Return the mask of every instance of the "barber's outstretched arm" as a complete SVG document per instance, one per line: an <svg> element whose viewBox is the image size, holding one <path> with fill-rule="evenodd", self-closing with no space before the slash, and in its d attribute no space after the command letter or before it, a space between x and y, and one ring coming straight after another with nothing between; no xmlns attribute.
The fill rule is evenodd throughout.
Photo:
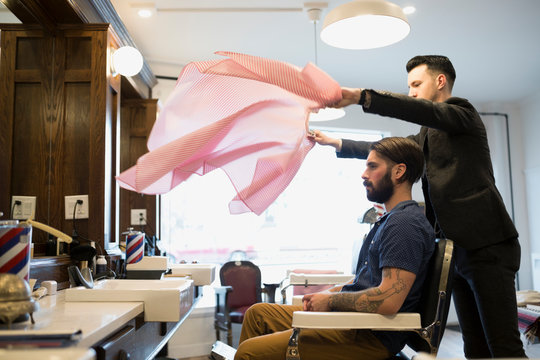
<svg viewBox="0 0 540 360"><path fill-rule="evenodd" d="M416 276L414 273L398 268L384 268L381 284L379 286L356 292L322 293L311 294L305 295L303 299L305 311L349 311L364 312L384 314L396 314L401 307L415 280Z"/></svg>
<svg viewBox="0 0 540 360"><path fill-rule="evenodd" d="M342 144L342 140L330 137L327 135L318 130L313 130L309 133L308 134L308 138L309 138L321 145L326 145L331 146L335 148L337 152L341 151Z"/></svg>

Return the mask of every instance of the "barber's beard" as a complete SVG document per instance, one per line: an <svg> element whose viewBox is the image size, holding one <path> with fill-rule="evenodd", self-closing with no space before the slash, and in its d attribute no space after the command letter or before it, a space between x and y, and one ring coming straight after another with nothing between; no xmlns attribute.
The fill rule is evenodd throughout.
<svg viewBox="0 0 540 360"><path fill-rule="evenodd" d="M376 186L372 182L364 181L364 186L371 186L371 190L366 189L367 198L371 201L377 203L383 204L391 198L394 193L394 186L391 179L390 172L389 170Z"/></svg>

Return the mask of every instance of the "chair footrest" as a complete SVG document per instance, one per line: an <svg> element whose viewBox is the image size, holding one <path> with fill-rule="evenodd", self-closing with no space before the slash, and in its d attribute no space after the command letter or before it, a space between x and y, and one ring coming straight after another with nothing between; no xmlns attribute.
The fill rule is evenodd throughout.
<svg viewBox="0 0 540 360"><path fill-rule="evenodd" d="M413 330L421 328L420 314L416 313L400 313L392 315L385 315L368 313L352 312L318 312L294 311L292 325L295 328L329 329L368 329L391 330L395 331L402 330Z"/></svg>

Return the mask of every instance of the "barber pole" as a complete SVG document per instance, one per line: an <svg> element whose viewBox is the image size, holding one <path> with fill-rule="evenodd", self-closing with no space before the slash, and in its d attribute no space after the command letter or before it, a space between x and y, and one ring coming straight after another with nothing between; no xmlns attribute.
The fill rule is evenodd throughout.
<svg viewBox="0 0 540 360"><path fill-rule="evenodd" d="M127 264L133 264L139 262L143 258L144 254L144 244L145 234L141 232L135 231L130 231L126 237L126 260Z"/></svg>
<svg viewBox="0 0 540 360"><path fill-rule="evenodd" d="M20 224L16 221L11 220L9 221L0 221L0 273L9 273L14 274L28 281L29 280L30 260L30 252L32 231L32 227L29 225L24 225Z"/></svg>

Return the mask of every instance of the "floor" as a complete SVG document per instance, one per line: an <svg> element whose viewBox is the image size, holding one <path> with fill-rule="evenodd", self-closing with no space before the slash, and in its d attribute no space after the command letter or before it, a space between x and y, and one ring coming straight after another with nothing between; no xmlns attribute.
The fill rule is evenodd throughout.
<svg viewBox="0 0 540 360"><path fill-rule="evenodd" d="M438 353L437 359L456 360L460 360L465 359L463 351L463 343L461 335L457 326L450 326L446 328ZM526 344L525 349L527 356L531 359L540 359L540 343L527 345ZM208 360L209 356L203 356L199 357L195 357L180 359L178 360Z"/></svg>
<svg viewBox="0 0 540 360"><path fill-rule="evenodd" d="M463 351L463 343L461 334L458 326L448 326L445 330L439 349L437 356L437 359L465 359ZM540 359L540 343L536 344L531 344L525 345L525 351L527 356L531 359Z"/></svg>

